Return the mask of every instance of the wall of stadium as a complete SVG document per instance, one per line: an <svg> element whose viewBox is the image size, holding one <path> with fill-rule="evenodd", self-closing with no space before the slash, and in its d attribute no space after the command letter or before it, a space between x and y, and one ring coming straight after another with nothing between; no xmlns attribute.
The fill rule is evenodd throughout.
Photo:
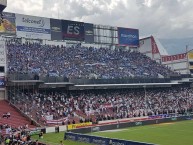
<svg viewBox="0 0 193 145"><path fill-rule="evenodd" d="M188 60L186 54L187 53L172 55L168 55L167 51L165 49L159 41L159 40L154 37L154 36L151 36L140 39L139 53L140 52L149 57L157 62L162 64L166 66L167 67L171 68L172 70L182 74L190 74L190 69L192 68L192 72L193 74L193 51L191 57L189 57L189 61ZM192 61L192 67L191 67L190 68L188 62L191 61Z"/></svg>
<svg viewBox="0 0 193 145"><path fill-rule="evenodd" d="M161 63L161 56L157 45L153 36L149 36L151 37L145 37L147 38L140 39L139 46L139 52L140 52L154 60L159 63Z"/></svg>
<svg viewBox="0 0 193 145"><path fill-rule="evenodd" d="M141 39L139 45L140 43L139 50L139 51L145 55L146 55L151 58L152 58L152 54L151 41L150 37L146 37L148 38Z"/></svg>
<svg viewBox="0 0 193 145"><path fill-rule="evenodd" d="M6 95L5 91L6 92L5 88L5 84L6 82L5 83L6 74L5 76L7 69L7 65L6 54L6 50L5 41L0 41L0 100L4 100L5 98L5 93Z"/></svg>

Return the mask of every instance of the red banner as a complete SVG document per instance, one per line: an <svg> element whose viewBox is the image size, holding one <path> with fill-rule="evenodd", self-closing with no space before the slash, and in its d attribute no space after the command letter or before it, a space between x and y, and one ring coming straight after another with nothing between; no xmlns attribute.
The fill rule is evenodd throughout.
<svg viewBox="0 0 193 145"><path fill-rule="evenodd" d="M182 53L184 54L180 54L169 56L162 56L162 62L173 61L180 60L181 59L185 59L186 57L186 53Z"/></svg>

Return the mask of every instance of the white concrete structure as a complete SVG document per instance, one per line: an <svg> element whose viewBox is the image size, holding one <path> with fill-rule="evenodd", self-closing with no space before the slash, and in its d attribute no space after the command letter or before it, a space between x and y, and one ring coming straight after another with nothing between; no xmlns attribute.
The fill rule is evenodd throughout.
<svg viewBox="0 0 193 145"><path fill-rule="evenodd" d="M147 36L149 37L141 38L140 41L139 52L140 52L146 55L157 62L162 64L165 65L173 70L182 74L190 74L189 63L189 61L187 57L186 53L173 55L169 55L165 48L163 46L157 38L153 36ZM193 56L192 58L192 63L193 61Z"/></svg>

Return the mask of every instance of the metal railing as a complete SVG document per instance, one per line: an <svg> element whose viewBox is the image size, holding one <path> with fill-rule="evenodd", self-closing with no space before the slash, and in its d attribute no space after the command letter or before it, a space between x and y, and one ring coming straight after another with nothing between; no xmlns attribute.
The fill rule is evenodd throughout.
<svg viewBox="0 0 193 145"><path fill-rule="evenodd" d="M138 83L167 83L171 81L172 80L180 80L184 77L180 75L175 75L177 76L169 76L166 78L144 78L136 77L132 78L130 77L126 78L114 79L84 79L86 78L78 79L70 79L62 77L46 76L38 76L38 79L44 81L45 83L52 82L50 83L59 82L70 82L76 84L126 84L131 83L129 84ZM9 81L16 80L36 80L35 75L33 74L25 74L16 73L12 74L8 74L7 76L7 80Z"/></svg>

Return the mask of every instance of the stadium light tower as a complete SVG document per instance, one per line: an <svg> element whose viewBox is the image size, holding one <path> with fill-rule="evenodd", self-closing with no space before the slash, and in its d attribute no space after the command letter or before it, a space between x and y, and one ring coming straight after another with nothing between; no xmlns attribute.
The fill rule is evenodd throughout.
<svg viewBox="0 0 193 145"><path fill-rule="evenodd" d="M0 0L0 26L2 22L3 24L3 13L2 15L3 10L7 7L7 0Z"/></svg>

